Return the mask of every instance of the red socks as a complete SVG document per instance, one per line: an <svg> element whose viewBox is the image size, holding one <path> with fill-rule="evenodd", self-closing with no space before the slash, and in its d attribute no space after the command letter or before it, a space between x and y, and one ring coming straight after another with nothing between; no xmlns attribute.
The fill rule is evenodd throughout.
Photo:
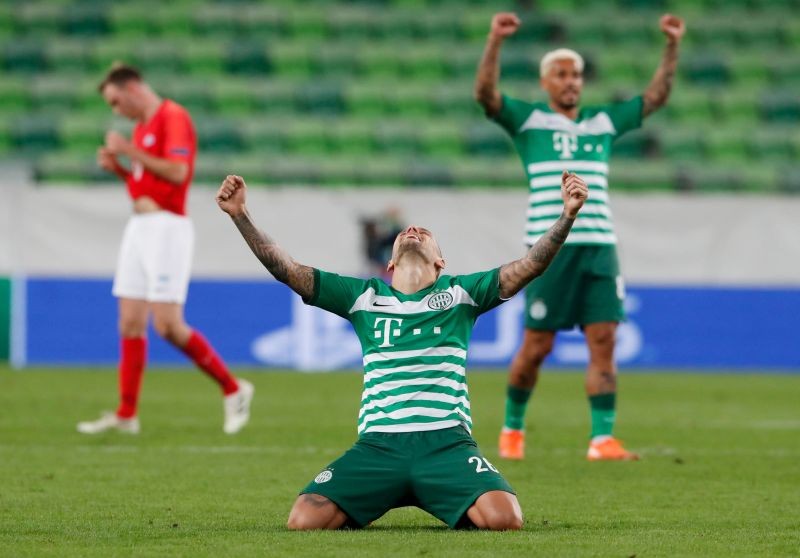
<svg viewBox="0 0 800 558"><path fill-rule="evenodd" d="M118 417L127 419L136 416L137 410L137 403L140 390L142 377L146 361L147 342L146 338L121 338L121 355L118 378L119 382L120 404L116 413Z"/></svg>
<svg viewBox="0 0 800 558"><path fill-rule="evenodd" d="M193 330L191 336L186 344L183 348L183 352L201 369L214 379L221 387L224 395L229 395L238 391L238 385L235 379L230 373L221 358L210 344L200 332Z"/></svg>

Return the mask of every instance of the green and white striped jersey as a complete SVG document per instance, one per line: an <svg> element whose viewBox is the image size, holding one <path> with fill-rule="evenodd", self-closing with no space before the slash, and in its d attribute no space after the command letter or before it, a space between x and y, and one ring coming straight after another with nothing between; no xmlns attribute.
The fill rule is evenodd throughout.
<svg viewBox="0 0 800 558"><path fill-rule="evenodd" d="M593 244L616 245L616 240L608 195L608 166L613 140L628 131L640 127L642 119L642 100L640 96L627 101L601 106L583 107L575 121L555 112L545 102L531 103L504 96L501 112L494 118L511 137L524 166L529 183L529 204L527 214L525 241L528 245L534 244L560 216L563 206L560 190L562 170L573 171L586 181L589 188L589 198L580 213L565 243L580 245Z"/></svg>
<svg viewBox="0 0 800 558"><path fill-rule="evenodd" d="M478 316L503 302L499 294L499 268L485 272L458 276L440 276L433 285L410 295L401 293L377 278L366 280L315 270L315 291L308 303L339 315L351 322L362 346L364 371L363 388L358 424L359 435L369 432L410 432L442 429L462 425L471 432L472 422L465 370L468 344L474 324Z"/></svg>

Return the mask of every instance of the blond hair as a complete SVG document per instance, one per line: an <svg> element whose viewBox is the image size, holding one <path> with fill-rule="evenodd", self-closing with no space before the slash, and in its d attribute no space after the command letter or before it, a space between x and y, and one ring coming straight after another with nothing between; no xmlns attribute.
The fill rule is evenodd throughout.
<svg viewBox="0 0 800 558"><path fill-rule="evenodd" d="M560 60L571 60L574 62L576 69L580 72L582 72L584 68L584 61L580 54L573 50L565 48L559 48L545 54L542 58L540 64L540 77L545 77L554 63Z"/></svg>

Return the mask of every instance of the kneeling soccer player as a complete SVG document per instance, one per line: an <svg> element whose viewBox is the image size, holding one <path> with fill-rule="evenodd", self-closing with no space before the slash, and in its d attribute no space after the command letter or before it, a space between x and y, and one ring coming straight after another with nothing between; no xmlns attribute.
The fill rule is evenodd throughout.
<svg viewBox="0 0 800 558"><path fill-rule="evenodd" d="M376 278L366 280L341 276L297 263L267 235L256 227L245 206L247 188L241 176L227 176L216 195L219 207L229 214L257 258L277 278L298 293L305 301L351 321L363 348L364 384L358 423L359 438L353 447L318 474L297 499L288 518L289 529L331 529L366 526L393 508L414 505L430 513L452 527L472 527L496 530L521 529L524 520L514 490L479 450L470 433L472 424L465 372L468 341L477 317L513 296L543 272L563 244L589 191L584 181L573 174L562 173L563 214L522 258L488 271L458 276L440 275L446 264L436 241L429 230L411 225L397 235L388 269L392 275L391 286Z"/></svg>

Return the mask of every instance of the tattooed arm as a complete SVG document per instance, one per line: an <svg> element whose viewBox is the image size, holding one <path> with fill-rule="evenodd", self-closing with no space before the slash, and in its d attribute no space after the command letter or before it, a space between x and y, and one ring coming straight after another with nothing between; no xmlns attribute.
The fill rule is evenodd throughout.
<svg viewBox="0 0 800 558"><path fill-rule="evenodd" d="M229 214L248 245L259 260L272 274L276 279L284 283L306 300L312 297L314 290L314 273L312 268L298 263L269 236L258 228L254 223L245 205L246 191L246 184L241 176L228 175L223 182L216 196L217 203L222 210Z"/></svg>
<svg viewBox="0 0 800 558"><path fill-rule="evenodd" d="M493 16L489 35L477 72L474 90L475 99L480 103L487 115L494 116L498 114L502 107L502 98L498 86L500 70L500 51L503 41L517 31L521 23L518 17L512 13L499 13Z"/></svg>
<svg viewBox="0 0 800 558"><path fill-rule="evenodd" d="M667 42L661 62L652 80L643 95L643 107L642 116L645 117L654 112L666 103L671 91L678 60L678 47L685 30L683 19L667 14L660 19L660 28L667 38Z"/></svg>
<svg viewBox="0 0 800 558"><path fill-rule="evenodd" d="M500 269L499 285L501 298L506 299L510 298L522 289L532 280L543 273L566 240L580 209L583 205L588 195L588 188L584 181L574 174L568 174L565 170L562 175L562 197L564 201L564 209L561 216L539 240L532 246L524 257L504 265Z"/></svg>

